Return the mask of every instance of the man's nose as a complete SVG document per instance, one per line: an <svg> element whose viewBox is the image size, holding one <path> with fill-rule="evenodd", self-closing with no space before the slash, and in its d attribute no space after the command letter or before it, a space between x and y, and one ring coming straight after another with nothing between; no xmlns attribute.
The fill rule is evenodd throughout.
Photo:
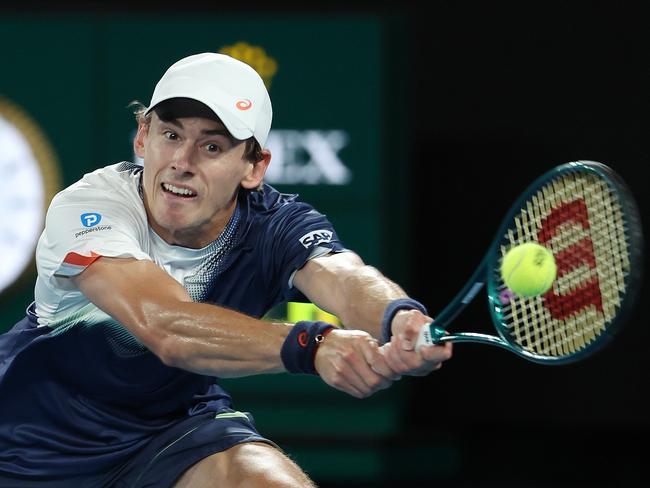
<svg viewBox="0 0 650 488"><path fill-rule="evenodd" d="M195 155L193 145L189 144L183 144L182 146L178 147L174 153L172 163L172 169L183 172L191 172Z"/></svg>

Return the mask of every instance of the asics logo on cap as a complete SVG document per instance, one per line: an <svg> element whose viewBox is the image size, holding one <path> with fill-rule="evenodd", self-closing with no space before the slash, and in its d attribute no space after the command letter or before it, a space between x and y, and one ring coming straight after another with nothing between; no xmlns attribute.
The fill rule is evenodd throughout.
<svg viewBox="0 0 650 488"><path fill-rule="evenodd" d="M235 105L237 109L244 111L249 109L253 106L251 100L247 99L243 99L238 101Z"/></svg>

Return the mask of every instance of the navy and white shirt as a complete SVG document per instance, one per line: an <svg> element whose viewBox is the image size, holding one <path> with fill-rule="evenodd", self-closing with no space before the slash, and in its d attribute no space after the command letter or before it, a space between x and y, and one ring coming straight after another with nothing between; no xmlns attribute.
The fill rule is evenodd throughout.
<svg viewBox="0 0 650 488"><path fill-rule="evenodd" d="M38 272L34 300L26 318L0 337L0 473L61 477L97 472L122 462L143 446L151 437L182 418L231 405L230 395L218 386L216 379L168 367L142 345L129 331L86 299L69 278L79 273L100 256L148 259L157 264L187 289L193 300L218 304L259 318L280 302L305 299L292 285L293 274L314 256L345 250L328 219L295 195L283 194L268 185L257 191L241 192L236 210L219 238L200 250L169 245L148 226L140 185L142 168L129 163L119 163L91 172L53 198L35 256ZM108 282L105 293L112 293Z"/></svg>

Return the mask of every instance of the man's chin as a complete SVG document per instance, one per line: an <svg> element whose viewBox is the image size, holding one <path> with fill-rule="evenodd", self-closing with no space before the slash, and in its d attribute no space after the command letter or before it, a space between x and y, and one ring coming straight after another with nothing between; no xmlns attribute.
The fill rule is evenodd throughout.
<svg viewBox="0 0 650 488"><path fill-rule="evenodd" d="M156 219L156 224L151 226L160 234L173 235L182 234L190 231L192 225L185 215L174 216L169 214Z"/></svg>

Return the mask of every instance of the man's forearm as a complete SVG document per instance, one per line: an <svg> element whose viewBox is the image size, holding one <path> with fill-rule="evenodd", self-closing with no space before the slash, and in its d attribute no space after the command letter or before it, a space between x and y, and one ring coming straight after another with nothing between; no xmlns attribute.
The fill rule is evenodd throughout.
<svg viewBox="0 0 650 488"><path fill-rule="evenodd" d="M393 300L407 296L403 289L385 276L377 269L364 263L359 256L351 252L332 254L310 260L295 274L294 285L313 302L339 318L346 327L363 330L369 333L377 339L381 339L382 319L387 306Z"/></svg>
<svg viewBox="0 0 650 488"><path fill-rule="evenodd" d="M398 298L402 298L407 296L403 289L386 277L375 268L367 265L358 268L341 279L337 292L338 296L337 302L341 304L338 316L347 327L356 328L366 331L380 340L383 314L388 303Z"/></svg>
<svg viewBox="0 0 650 488"><path fill-rule="evenodd" d="M282 345L291 328L288 324L261 321L232 310L201 303L184 302L175 305L172 309L151 311L148 320L154 330L151 335L150 348L165 364L201 374L223 377L238 377L266 373L277 373L285 371L280 355Z"/></svg>

